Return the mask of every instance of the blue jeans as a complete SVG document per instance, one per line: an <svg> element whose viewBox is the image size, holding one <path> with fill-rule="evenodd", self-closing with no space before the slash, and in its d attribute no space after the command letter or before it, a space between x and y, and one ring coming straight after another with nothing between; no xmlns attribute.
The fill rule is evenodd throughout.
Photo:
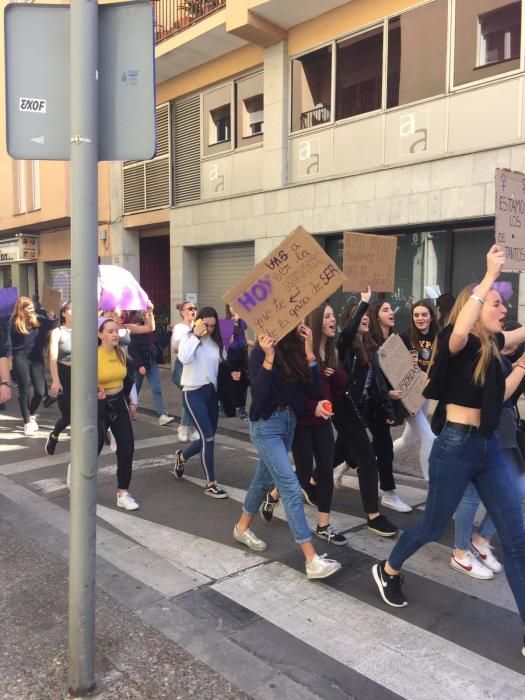
<svg viewBox="0 0 525 700"><path fill-rule="evenodd" d="M217 393L213 384L208 384L194 390L183 391L183 403L192 419L199 434L199 439L191 443L182 453L185 461L200 452L202 465L207 482L214 482L214 440L218 423L218 400Z"/></svg>
<svg viewBox="0 0 525 700"><path fill-rule="evenodd" d="M194 427L194 424L190 414L189 413L185 405L184 404L184 398L183 401L181 409L181 417L180 424L181 426L190 427Z"/></svg>
<svg viewBox="0 0 525 700"><path fill-rule="evenodd" d="M147 370L146 375L142 375L135 369L135 380L137 391L137 395L139 394L145 377L147 377L149 386L153 396L155 408L159 416L166 413L166 409L163 398L161 387L160 374L157 362L151 359L151 366L149 370Z"/></svg>
<svg viewBox="0 0 525 700"><path fill-rule="evenodd" d="M497 436L485 440L478 432L464 433L446 426L435 441L429 458L429 490L425 511L422 519L403 533L389 557L389 564L398 571L407 559L425 544L441 538L467 487L468 483L472 481L494 523L503 547L505 572L522 619L525 624L525 529L520 501L514 486L514 476L511 468L504 460Z"/></svg>
<svg viewBox="0 0 525 700"><path fill-rule="evenodd" d="M456 549L466 550L470 549L470 543L474 520L478 509L481 503L481 499L476 489L472 483L469 483L462 499L454 515L454 545ZM514 474L515 482L514 486L521 501L525 501L525 474L520 474L517 466L514 462L512 454L513 450L508 450L502 449L503 456L507 462L512 468ZM478 528L478 532L485 540L490 540L496 532L496 528L489 514L487 512Z"/></svg>
<svg viewBox="0 0 525 700"><path fill-rule="evenodd" d="M267 492L276 486L282 499L290 528L297 544L303 544L312 541L312 535L305 516L302 491L288 455L292 444L296 422L295 414L289 410L277 410L266 420L260 420L250 423L250 431L252 442L259 452L259 459L255 473L245 498L243 510L248 515L256 515Z"/></svg>

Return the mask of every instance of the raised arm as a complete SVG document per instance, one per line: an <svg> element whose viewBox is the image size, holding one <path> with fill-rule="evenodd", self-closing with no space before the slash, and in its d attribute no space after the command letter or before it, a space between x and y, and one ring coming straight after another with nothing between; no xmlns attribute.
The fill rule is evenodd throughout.
<svg viewBox="0 0 525 700"><path fill-rule="evenodd" d="M493 245L488 252L486 257L487 261L487 270L483 279L480 284L459 313L453 328L449 341L449 350L451 354L457 354L464 348L468 340L468 336L479 317L481 309L486 296L494 283L498 279L505 261L505 255L503 249L497 245Z"/></svg>
<svg viewBox="0 0 525 700"><path fill-rule="evenodd" d="M371 290L368 285L367 292L361 293L361 300L360 302L354 311L353 315L349 318L345 328L343 328L337 342L337 348L341 362L343 362L347 351L351 347L360 325L362 319L368 310L371 296Z"/></svg>

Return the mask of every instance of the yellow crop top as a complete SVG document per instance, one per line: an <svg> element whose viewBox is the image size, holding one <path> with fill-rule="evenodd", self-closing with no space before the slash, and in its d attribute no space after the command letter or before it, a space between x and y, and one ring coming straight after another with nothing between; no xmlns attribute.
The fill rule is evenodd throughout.
<svg viewBox="0 0 525 700"><path fill-rule="evenodd" d="M108 352L100 346L98 348L98 386L106 390L115 389L122 389L124 379L127 373L126 365L121 362L115 350Z"/></svg>

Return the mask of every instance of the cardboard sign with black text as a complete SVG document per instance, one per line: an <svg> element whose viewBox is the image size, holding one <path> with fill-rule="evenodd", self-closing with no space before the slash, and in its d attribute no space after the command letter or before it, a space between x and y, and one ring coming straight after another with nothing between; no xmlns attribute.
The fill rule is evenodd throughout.
<svg viewBox="0 0 525 700"><path fill-rule="evenodd" d="M505 249L506 261L503 269L507 271L525 271L525 173L498 168L495 172L495 221L496 243Z"/></svg>
<svg viewBox="0 0 525 700"><path fill-rule="evenodd" d="M425 400L422 393L427 383L427 375L414 365L412 356L399 336L393 333L378 350L378 356L380 367L393 389L403 392L402 403L408 412L413 416L421 408Z"/></svg>
<svg viewBox="0 0 525 700"><path fill-rule="evenodd" d="M344 236L343 261L343 271L347 279L343 286L343 292L357 292L366 291L368 284L373 292L394 292L396 255L397 249L397 237L393 236L354 233L345 231Z"/></svg>
<svg viewBox="0 0 525 700"><path fill-rule="evenodd" d="M304 317L323 302L340 287L344 280L344 276L335 263L308 232L303 227L299 227L292 232L242 280L226 293L222 297L257 334L268 334L277 341L282 338L301 322Z"/></svg>
<svg viewBox="0 0 525 700"><path fill-rule="evenodd" d="M53 311L58 317L60 311L60 307L62 302L61 293L48 285L44 283L43 288L42 301L42 305L47 312Z"/></svg>

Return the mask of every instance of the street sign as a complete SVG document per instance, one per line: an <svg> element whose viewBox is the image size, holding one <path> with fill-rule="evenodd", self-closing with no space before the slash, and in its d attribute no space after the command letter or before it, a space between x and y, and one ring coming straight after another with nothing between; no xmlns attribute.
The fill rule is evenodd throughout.
<svg viewBox="0 0 525 700"><path fill-rule="evenodd" d="M504 248L506 259L504 267L504 271L525 271L525 173L498 168L495 172L495 221L496 243Z"/></svg>
<svg viewBox="0 0 525 700"><path fill-rule="evenodd" d="M5 10L6 95L7 151L13 158L35 160L69 160L71 137L69 109L70 91L70 8L66 5L11 4ZM155 151L155 92L153 22L152 5L148 1L98 6L99 51L98 56L98 109L99 131L98 160L143 160L151 158Z"/></svg>

